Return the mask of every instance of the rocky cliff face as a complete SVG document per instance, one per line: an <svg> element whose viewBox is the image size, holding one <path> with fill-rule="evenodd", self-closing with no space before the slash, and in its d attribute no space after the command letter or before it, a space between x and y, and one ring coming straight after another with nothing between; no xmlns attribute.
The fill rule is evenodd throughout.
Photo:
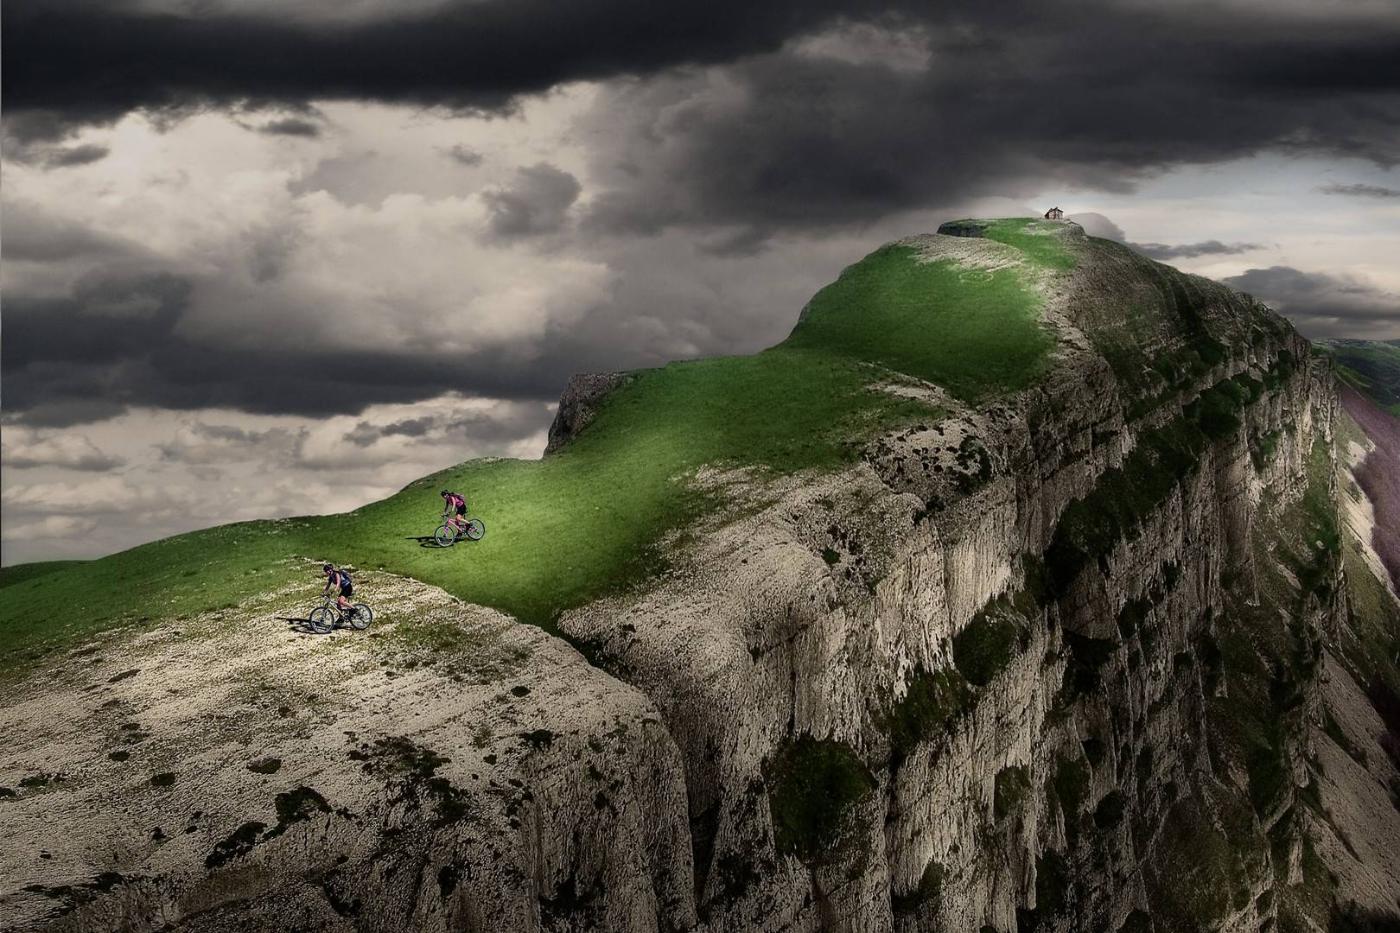
<svg viewBox="0 0 1400 933"><path fill-rule="evenodd" d="M188 650L180 638L127 645L97 666L77 657L6 711L7 765L47 774L45 790L0 803L14 846L0 876L25 880L0 898L15 927L94 928L745 931L1326 930L1344 899L1365 917L1394 911L1400 870L1384 844L1400 840L1400 813L1383 807L1347 837L1371 859L1364 872L1336 871L1341 846L1317 841L1345 801L1400 781L1383 754L1348 785L1320 737L1349 612L1336 510L1336 400L1328 367L1288 325L1254 301L1057 224L1036 233L1064 241L1077 259L1072 271L1035 278L1056 343L1052 366L1031 389L971 405L926 382L883 387L930 402L928 419L862 442L861 461L839 471L783 476L717 465L688 478L726 506L671 547L670 570L640 588L563 614L559 639L471 606L443 626L444 596L406 580L380 642L331 642L312 700L279 713L296 680L259 646L219 648L262 673L255 696L193 677L173 699L143 677L119 678L128 656L169 672ZM138 741L161 746L176 783L159 793L105 760L107 746L36 722L58 703L72 722L134 721ZM1018 264L1018 252L970 224L904 242L928 261L956 263L970 277ZM569 443L618 379L579 382L551 433L552 450ZM204 718L221 709L235 719L215 742ZM250 762L276 757L280 776L268 780ZM42 871L25 859L40 844L53 851ZM1337 734L1362 735L1375 724L1358 718ZM70 824L61 835L45 822L56 811Z"/></svg>
<svg viewBox="0 0 1400 933"><path fill-rule="evenodd" d="M1194 325L1147 336L1150 355L1194 362L1148 386L1155 405L1125 390L1102 349L1113 345L1099 315L1126 313L1154 270L1126 254L1096 254L1045 310L1058 331L1062 357L1048 381L1013 403L973 411L940 395L950 417L873 443L862 466L821 483L753 491L757 512L714 530L690 569L644 597L588 608L565 619L564 629L655 700L686 761L698 913L715 929L978 930L1256 929L1279 916L1282 889L1300 873L1299 795L1307 785L1308 722L1316 716L1321 646L1338 624L1340 584L1334 543L1304 553L1304 568L1279 565L1275 536L1308 495L1330 502L1331 383L1302 340L1256 304L1198 280L1176 277L1169 286ZM932 257L963 246L935 236L911 241ZM1230 345L1196 361L1202 339ZM1260 595L1278 577L1283 593Z"/></svg>

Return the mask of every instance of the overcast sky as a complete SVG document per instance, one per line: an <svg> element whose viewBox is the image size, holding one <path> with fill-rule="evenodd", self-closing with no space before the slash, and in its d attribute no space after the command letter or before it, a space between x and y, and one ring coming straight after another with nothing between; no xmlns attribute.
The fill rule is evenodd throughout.
<svg viewBox="0 0 1400 933"><path fill-rule="evenodd" d="M475 455L538 456L557 394L571 372L646 366L677 358L752 351L783 338L810 294L871 248L961 214L1016 215L1060 205L1096 233L1129 241L1153 257L1252 291L1290 316L1308 336L1400 336L1400 8L1393 0L1085 0L948 4L807 0L772 2L614 0L7 0L3 7L3 342L0 346L2 562L102 554L171 533L232 520L347 509L383 496L416 477Z"/></svg>

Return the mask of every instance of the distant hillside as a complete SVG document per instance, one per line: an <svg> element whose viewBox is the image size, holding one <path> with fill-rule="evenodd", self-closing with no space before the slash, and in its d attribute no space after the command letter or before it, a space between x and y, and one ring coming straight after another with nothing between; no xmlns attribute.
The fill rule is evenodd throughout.
<svg viewBox="0 0 1400 933"><path fill-rule="evenodd" d="M1384 341L1341 339L1331 339L1316 342L1335 359L1339 377L1393 415L1400 417L1400 340Z"/></svg>

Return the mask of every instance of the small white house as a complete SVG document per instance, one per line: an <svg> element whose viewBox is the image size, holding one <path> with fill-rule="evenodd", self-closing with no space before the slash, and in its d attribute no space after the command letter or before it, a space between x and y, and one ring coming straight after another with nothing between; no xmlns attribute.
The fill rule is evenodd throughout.
<svg viewBox="0 0 1400 933"><path fill-rule="evenodd" d="M1061 220L1063 217L1063 211L1058 207L1053 207L1043 215L1045 219L1054 220Z"/></svg>

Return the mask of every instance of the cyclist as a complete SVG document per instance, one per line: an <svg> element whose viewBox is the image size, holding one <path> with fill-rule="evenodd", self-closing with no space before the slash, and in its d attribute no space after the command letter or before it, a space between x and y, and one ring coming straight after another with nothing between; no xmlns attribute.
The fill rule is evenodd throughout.
<svg viewBox="0 0 1400 933"><path fill-rule="evenodd" d="M466 499L459 494L445 489L440 494L444 501L444 507L443 518L460 533L465 532L467 525L466 514L467 508Z"/></svg>
<svg viewBox="0 0 1400 933"><path fill-rule="evenodd" d="M322 596L329 596L333 590L338 590L337 605L341 612L349 615L352 611L352 606L348 598L353 594L353 585L350 575L343 570L338 570L330 563L324 563L323 568L323 574L328 578Z"/></svg>

